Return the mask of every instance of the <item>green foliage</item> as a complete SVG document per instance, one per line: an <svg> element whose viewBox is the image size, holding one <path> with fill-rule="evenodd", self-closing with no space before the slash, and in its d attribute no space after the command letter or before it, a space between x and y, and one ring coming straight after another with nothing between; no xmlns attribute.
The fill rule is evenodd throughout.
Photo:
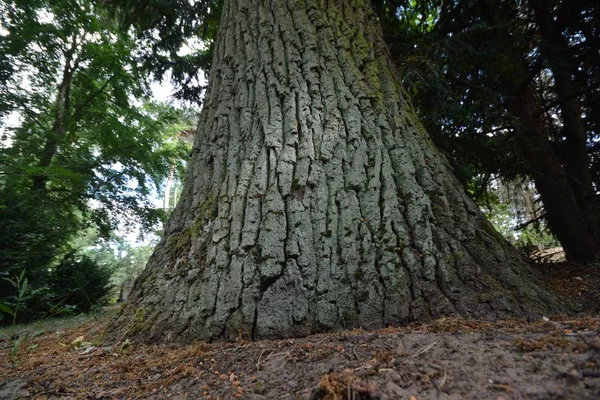
<svg viewBox="0 0 600 400"><path fill-rule="evenodd" d="M25 270L23 270L20 275L16 275L12 278L1 278L8 282L15 288L17 292L16 297L16 303L12 308L5 304L0 303L0 310L8 314L12 317L12 321L13 327L16 323L16 318L22 302L27 294L28 284L28 278L25 277Z"/></svg>
<svg viewBox="0 0 600 400"><path fill-rule="evenodd" d="M88 311L94 307L101 305L107 301L107 296L111 289L109 285L112 273L110 266L98 264L96 261L84 255L70 254L62 260L58 266L54 268L49 282L56 301L60 310L79 313Z"/></svg>
<svg viewBox="0 0 600 400"><path fill-rule="evenodd" d="M153 250L153 246L141 246L135 247L128 245L126 245L121 247L120 255L115 272L112 277L112 281L114 285L119 287L128 283L132 283L142 271L145 267L148 260Z"/></svg>
<svg viewBox="0 0 600 400"><path fill-rule="evenodd" d="M137 39L143 43L138 56L144 70L152 74L156 80L162 81L169 71L175 90L174 97L192 102L194 104L200 104L205 87L200 84L199 76L202 71L208 73L212 59L213 51L221 13L222 0L199 0L195 1L179 0L132 0L125 2L118 0L105 0L104 4L107 10L120 21L122 30L134 30Z"/></svg>
<svg viewBox="0 0 600 400"><path fill-rule="evenodd" d="M385 38L410 96L418 111L421 120L437 146L447 154L459 179L473 198L483 204L491 188L491 176L499 176L508 181L528 179L534 182L550 168L536 164L535 153L540 151L539 144L532 144L532 123L522 115L523 106L514 106L516 98L538 108L532 111L542 130L537 138L548 145L550 156L557 170L563 168L566 174L579 183L569 188L582 204L591 196L585 193L585 167L577 171L582 176L575 176L569 165L590 165L596 189L600 183L598 155L600 100L598 96L600 59L600 26L598 2L585 0L576 2L551 0L463 2L432 0L421 1L403 0L372 0L382 25ZM588 152L572 149L573 143L580 140L572 127L568 128L563 116L574 111L580 113L584 121ZM563 74L572 90L569 99L576 102L582 109L559 100L555 74ZM546 207L561 193L546 193ZM545 17L551 22L549 28L541 27ZM562 214L560 209L553 209L548 215ZM555 233L563 227L553 226Z"/></svg>
<svg viewBox="0 0 600 400"><path fill-rule="evenodd" d="M154 207L149 196L160 191L160 185L173 170L177 176L182 176L190 145L178 138L180 132L191 128L188 111L178 110L169 105L153 103L149 97L147 71L140 66L141 42L133 36L98 3L81 0L41 0L35 1L10 0L0 3L0 107L0 116L13 112L21 119L0 141L0 273L12 277L26 267L31 291L20 316L34 318L44 314L67 294L74 298L77 286L71 294L59 278L63 272L81 268L93 275L100 270L88 259L73 254L72 239L84 229L94 228L105 238L120 224L139 224L148 231L165 219L165 212ZM9 284L3 280L0 284L0 299L11 303ZM80 299L73 304L81 311L87 307ZM88 290L95 299L100 284ZM95 279L101 283L100 273Z"/></svg>
<svg viewBox="0 0 600 400"><path fill-rule="evenodd" d="M23 341L27 340L28 334L20 337L15 337L17 316L19 311L21 310L21 305L25 298L28 292L28 280L25 276L25 270L23 270L20 275L16 275L12 278L1 278L9 283L17 290L15 307L10 307L6 304L0 303L0 311L11 316L12 320L11 327L8 339L9 347L10 349L8 354L10 363L14 368L16 365L16 357L21 347Z"/></svg>
<svg viewBox="0 0 600 400"><path fill-rule="evenodd" d="M509 181L494 177L487 180L489 186L480 199L482 210L497 231L507 240L517 247L522 248L538 247L545 248L558 246L558 242L548 228L543 218L543 208L539 206L539 197L536 193L531 183L527 181Z"/></svg>
<svg viewBox="0 0 600 400"><path fill-rule="evenodd" d="M528 249L534 247L549 248L556 247L560 245L556 238L545 225L542 224L537 227L530 225L523 229L516 243L517 247Z"/></svg>
<svg viewBox="0 0 600 400"><path fill-rule="evenodd" d="M109 240L98 243L98 240L92 240L95 244L82 246L78 253L90 259L103 268L111 271L110 286L113 290L119 289L125 285L131 284L144 268L151 254L156 243L152 242L145 244L133 245L123 238L115 235ZM112 297L117 298L116 294Z"/></svg>
<svg viewBox="0 0 600 400"><path fill-rule="evenodd" d="M502 236L516 247L521 248L529 248L534 247L549 248L559 246L559 244L546 225L542 221L538 224L530 224L522 229L517 229L519 222L523 222L520 217L517 209L506 203L499 202L484 208L485 214L495 228Z"/></svg>

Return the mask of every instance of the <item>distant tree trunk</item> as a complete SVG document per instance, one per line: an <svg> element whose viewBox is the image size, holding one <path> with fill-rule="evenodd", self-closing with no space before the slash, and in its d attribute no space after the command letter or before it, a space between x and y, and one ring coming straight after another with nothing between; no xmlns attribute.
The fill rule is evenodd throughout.
<svg viewBox="0 0 600 400"><path fill-rule="evenodd" d="M551 133L543 120L543 115L534 92L533 78L520 58L508 44L503 51L503 61L512 67L500 78L509 112L516 117L520 124L517 128L522 145L523 155L531 170L533 180L543 202L548 222L561 244L568 260L576 262L596 262L600 255L600 238L598 220L598 206L592 183L586 140L585 128L582 123L580 102L574 94L572 80L565 71L556 67L556 56L550 55L544 47L545 60L553 66L552 71L563 117L565 141L564 145L565 153L563 158L549 140ZM491 26L495 26L500 43L510 44L514 40L506 27L507 21L502 19L498 0L485 0L479 3L485 21ZM539 29L545 39L558 47L557 52L567 52L561 33L551 29L545 9L551 6L542 0L530 0L530 4L537 14Z"/></svg>
<svg viewBox="0 0 600 400"><path fill-rule="evenodd" d="M583 219L583 225L579 229L583 234L590 237L587 241L593 241L593 245L589 244L581 250L582 242L575 248L564 248L568 258L575 261L596 262L600 256L600 223L597 197L594 189L588 151L586 130L582 115L581 96L583 92L577 87L575 77L577 73L578 63L572 58L572 51L562 33L564 27L554 21L550 13L552 5L546 0L530 0L529 3L534 11L541 36L544 41L541 49L550 66L555 84L556 93L558 97L563 126L562 134L565 138L564 166L569 186L572 191ZM581 11L577 8L565 6L560 9L565 9L575 14ZM574 19L575 15L560 16L564 19ZM573 232L565 232L564 235L573 236ZM573 240L580 240L580 237L574 237ZM576 2L565 2L570 5ZM561 230L560 226L556 228Z"/></svg>
<svg viewBox="0 0 600 400"><path fill-rule="evenodd" d="M242 336L253 338L294 336L347 327L373 328L448 315L462 315L483 318L539 315L565 306L539 282L518 253L502 239L467 196L421 126L394 72L376 19L367 0L341 1L295 0L225 0L209 87L181 198L166 227L164 237L137 282L125 309L113 325L121 338L129 334L145 340L184 341Z"/></svg>
<svg viewBox="0 0 600 400"><path fill-rule="evenodd" d="M527 87L522 94L509 101L509 108L514 115L520 118L523 123L521 131L523 142L523 153L531 169L536 188L541 196L549 223L565 251L567 258L571 261L587 262L596 260L600 252L600 243L590 229L585 211L578 200L579 192L571 186L567 171L562 165L548 139L547 131L544 127L531 88Z"/></svg>
<svg viewBox="0 0 600 400"><path fill-rule="evenodd" d="M70 95L71 85L75 71L78 67L80 60L76 52L78 48L85 39L85 34L81 39L74 34L71 45L65 52L64 57L65 58L61 81L57 87L58 91L56 95L55 106L55 116L52 129L47 138L39 161L38 166L42 171L46 168L50 166L59 149L59 145L66 132L66 126L70 105ZM32 187L34 191L40 191L44 190L49 179L47 175L43 172L34 176Z"/></svg>
<svg viewBox="0 0 600 400"><path fill-rule="evenodd" d="M173 188L175 168L175 164L173 163L170 168L169 173L165 187L163 203L163 207L165 211L168 211L171 206L170 203L171 193L171 189ZM175 204L176 199L174 195L174 199L173 203Z"/></svg>

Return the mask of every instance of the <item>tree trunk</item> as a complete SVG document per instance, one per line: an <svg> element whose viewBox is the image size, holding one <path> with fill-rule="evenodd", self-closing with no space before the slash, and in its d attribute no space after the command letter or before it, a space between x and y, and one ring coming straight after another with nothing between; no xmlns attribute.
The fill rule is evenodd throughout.
<svg viewBox="0 0 600 400"><path fill-rule="evenodd" d="M499 5L496 0L484 0L478 4L488 25L497 28L498 42L507 44L502 53L501 61L510 66L500 78L508 110L521 123L516 128L522 144L523 155L530 168L534 182L543 202L549 224L562 246L569 261L578 262L596 262L600 254L600 239L597 234L598 230L597 201L593 193L587 153L584 127L580 125L581 115L575 115L581 111L577 98L567 100L566 81L555 78L565 124L566 146L566 162L563 163L549 139L551 133L542 120L543 114L536 100L533 88L531 73L510 45L514 39L506 28L509 21L502 20L502 13L498 12Z"/></svg>
<svg viewBox="0 0 600 400"><path fill-rule="evenodd" d="M166 227L165 235L136 284L127 306L113 325L120 339L132 335L145 340L184 341L242 336L253 338L294 336L347 327L373 328L448 315L462 315L484 318L539 315L565 306L541 284L516 251L496 233L465 193L424 131L393 72L377 21L367 1L225 0L210 83L181 198Z"/></svg>
<svg viewBox="0 0 600 400"><path fill-rule="evenodd" d="M62 73L62 79L58 87L55 104L55 115L52 130L48 135L44 145L38 166L42 171L50 166L59 149L60 143L65 134L68 114L70 106L70 95L71 85L74 75L79 63L79 59L76 55L77 47L83 43L85 36L81 38L81 44L78 40L77 35L73 35L71 46L66 51L64 55L65 63ZM34 191L40 191L44 190L49 179L45 172L41 172L33 177L33 182L32 187Z"/></svg>
<svg viewBox="0 0 600 400"><path fill-rule="evenodd" d="M586 253L580 250L564 248L568 258L575 261L592 262L598 261L600 254L600 225L598 203L593 183L588 152L586 128L582 117L581 90L577 86L575 79L577 72L578 64L573 58L566 39L560 31L565 28L556 25L551 14L551 4L544 0L530 0L529 3L534 11L541 36L544 42L540 49L549 63L555 83L555 89L559 100L563 125L562 134L565 138L564 149L564 168L567 175L568 183L575 197L582 216L584 225L578 228L596 244L594 249L588 247ZM579 12L579 8L575 8L574 12Z"/></svg>
<svg viewBox="0 0 600 400"><path fill-rule="evenodd" d="M532 171L535 185L544 203L547 219L570 261L593 261L600 253L600 244L595 238L588 226L586 219L586 213L582 210L566 173L548 139L531 87L527 86L520 96L512 98L508 103L510 112L521 120L524 125L521 129L524 156Z"/></svg>

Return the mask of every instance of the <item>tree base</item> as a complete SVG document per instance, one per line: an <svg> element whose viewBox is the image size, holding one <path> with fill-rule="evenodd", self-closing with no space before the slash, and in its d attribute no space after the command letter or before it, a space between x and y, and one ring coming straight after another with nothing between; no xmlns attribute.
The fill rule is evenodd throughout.
<svg viewBox="0 0 600 400"><path fill-rule="evenodd" d="M496 232L454 178L444 157L437 151L407 101L387 55L378 23L367 1L342 2L292 1L274 2L272 7L259 0L226 0L209 87L182 196L165 230L165 236L135 286L127 306L113 326L146 341L181 341L305 336L312 333L351 328L371 329L446 316L462 316L485 319L540 316L567 308L558 297L548 291L513 248Z"/></svg>

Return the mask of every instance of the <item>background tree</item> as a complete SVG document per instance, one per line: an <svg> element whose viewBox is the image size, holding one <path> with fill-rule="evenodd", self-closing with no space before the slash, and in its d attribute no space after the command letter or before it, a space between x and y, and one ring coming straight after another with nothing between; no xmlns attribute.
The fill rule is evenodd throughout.
<svg viewBox="0 0 600 400"><path fill-rule="evenodd" d="M207 93L181 199L165 228L165 234L139 279L123 313L113 325L115 331L149 340L188 340L246 336L252 338L301 335L329 329L360 326L370 328L445 315L465 314L486 318L513 315L533 315L561 308L560 302L543 288L516 251L498 235L467 196L432 143L406 99L382 39L380 27L369 2L228 0L224 1Z"/></svg>
<svg viewBox="0 0 600 400"><path fill-rule="evenodd" d="M21 121L3 138L0 155L0 272L5 276L12 276L25 269L32 288L31 307L36 303L45 312L53 295L47 291L53 270L81 268L92 264L79 256L65 264L67 255L72 254L70 243L74 235L87 227L95 226L106 238L119 222L132 223L136 220L148 229L164 218L164 212L152 204L149 195L158 189L176 159L177 172L181 170L189 150L188 146L173 137L181 130L181 112L168 105L154 104L149 99L148 79L136 56L140 43L120 29L118 22L93 2L78 0L44 1L15 1L4 1L0 7L2 61L1 66L0 114L16 113ZM0 293L8 295L11 289L0 280ZM10 303L10 298L1 299Z"/></svg>
<svg viewBox="0 0 600 400"><path fill-rule="evenodd" d="M222 0L130 0L126 2L118 0L102 0L106 8L119 21L122 30L132 30L141 44L138 57L145 71L150 72L157 81L162 81L169 75L170 81L176 89L173 97L197 104L201 103L205 88L200 77L202 73L208 73L213 56L214 40L218 28L222 4ZM181 55L182 49L187 46L191 46L191 52Z"/></svg>
<svg viewBox="0 0 600 400"><path fill-rule="evenodd" d="M597 186L597 132L598 84L599 16L597 1L514 1L504 2L491 0L469 1L428 1L422 2L377 0L375 4L382 22L388 44L424 123L436 143L447 150L459 175L477 197L492 177L499 174L508 179L527 177L534 182L543 202L546 219L563 246L569 259L575 261L595 261L599 253Z"/></svg>

